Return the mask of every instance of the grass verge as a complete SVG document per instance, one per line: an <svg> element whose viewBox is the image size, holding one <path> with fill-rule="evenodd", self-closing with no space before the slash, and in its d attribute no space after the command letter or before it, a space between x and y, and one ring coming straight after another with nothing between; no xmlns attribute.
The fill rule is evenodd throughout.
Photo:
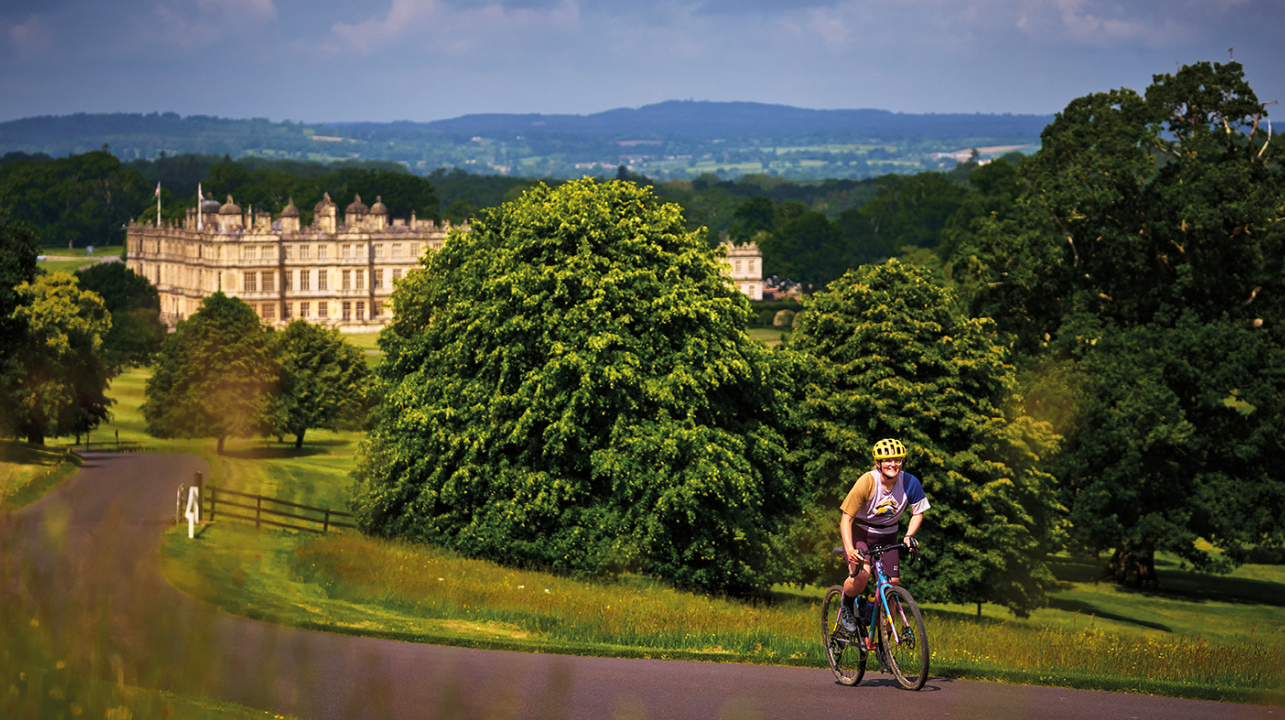
<svg viewBox="0 0 1285 720"><path fill-rule="evenodd" d="M749 602L679 592L650 580L630 576L615 582L585 582L463 558L427 546L377 540L350 533L315 537L275 531L257 531L247 525L215 523L195 542L176 529L167 534L162 557L166 576L181 589L228 611L279 624L349 634L470 647L584 655L678 659L825 667L819 644L818 589L805 594L779 593L769 601ZM1067 613L1071 628L1041 620L978 618L940 606L926 605L934 676L1118 691L1257 704L1285 705L1285 659L1281 643L1264 638L1213 642L1207 637L1168 633L1162 637L1110 632L1099 627L1096 619ZM1145 603L1136 603L1133 614L1145 614Z"/></svg>
<svg viewBox="0 0 1285 720"><path fill-rule="evenodd" d="M0 441L0 511L22 507L41 497L77 472L81 465L81 458L68 449L34 445L18 441Z"/></svg>

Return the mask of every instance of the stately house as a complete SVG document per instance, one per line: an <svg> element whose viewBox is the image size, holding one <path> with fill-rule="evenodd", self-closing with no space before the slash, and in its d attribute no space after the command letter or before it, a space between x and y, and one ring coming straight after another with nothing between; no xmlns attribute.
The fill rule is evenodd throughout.
<svg viewBox="0 0 1285 720"><path fill-rule="evenodd" d="M451 226L415 218L390 220L387 207L377 198L374 206L365 206L358 195L339 218L337 205L327 195L315 207L313 225L301 227L300 214L292 200L276 221L263 211L243 212L230 196L223 205L208 196L179 223L153 225L135 222L127 227L127 263L132 270L152 281L159 291L163 321L172 326L198 309L203 298L217 291L243 299L266 323L280 327L297 318L339 328L343 332L376 332L391 320L386 304L394 283L417 266L423 252L443 245ZM756 245L729 246L726 271L740 290L753 299L762 299L761 256Z"/></svg>
<svg viewBox="0 0 1285 720"><path fill-rule="evenodd" d="M417 266L419 258L428 248L441 247L451 226L415 218L390 220L387 207L377 198L373 207L363 204L359 195L348 205L340 223L336 205L327 194L315 207L314 224L302 228L299 213L292 200L276 221L262 211L245 212L229 197L223 205L208 197L179 224L150 225L133 222L127 229L127 262L130 268L152 281L160 293L162 317L170 326L196 311L203 298L219 290L248 302L266 323L281 326L296 318L333 325L345 332L375 332L391 319L385 305L395 282Z"/></svg>
<svg viewBox="0 0 1285 720"><path fill-rule="evenodd" d="M756 243L750 242L742 245L726 244L727 252L727 267L723 273L729 275L740 291L752 300L763 300L762 255Z"/></svg>

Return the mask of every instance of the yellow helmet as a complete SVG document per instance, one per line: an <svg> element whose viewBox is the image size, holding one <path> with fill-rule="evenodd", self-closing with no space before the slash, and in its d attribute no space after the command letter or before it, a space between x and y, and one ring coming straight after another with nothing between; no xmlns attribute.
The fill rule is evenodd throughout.
<svg viewBox="0 0 1285 720"><path fill-rule="evenodd" d="M875 443L872 452L873 456L876 461L882 460L904 458L907 453L906 448L903 443L896 439L882 439Z"/></svg>

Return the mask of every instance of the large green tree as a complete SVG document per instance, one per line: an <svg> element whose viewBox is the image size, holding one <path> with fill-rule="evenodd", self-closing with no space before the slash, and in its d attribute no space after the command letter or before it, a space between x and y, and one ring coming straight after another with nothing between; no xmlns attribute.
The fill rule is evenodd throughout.
<svg viewBox="0 0 1285 720"><path fill-rule="evenodd" d="M148 365L158 351L167 333L167 328L160 319L160 304L158 292L153 284L143 276L137 274L122 262L102 262L76 271L75 275L83 288L95 292L102 298L112 318L112 326L103 339L105 353L112 366L118 368L128 365Z"/></svg>
<svg viewBox="0 0 1285 720"><path fill-rule="evenodd" d="M362 352L344 339L337 328L327 328L296 319L282 331L271 334L271 346L283 371L283 387L274 407L274 428L278 433L295 435L295 448L302 448L305 433L310 429L327 429L334 430L359 429L365 421L369 371Z"/></svg>
<svg viewBox="0 0 1285 720"><path fill-rule="evenodd" d="M272 400L280 390L281 370L269 347L265 331L256 313L242 301L219 292L205 298L196 313L179 323L176 331L167 337L158 355L152 377L146 381L146 399L140 408L146 421L146 433L159 438L218 438L217 452L222 453L227 437L249 437L270 430Z"/></svg>
<svg viewBox="0 0 1285 720"><path fill-rule="evenodd" d="M790 465L785 428L790 380L784 358L745 336L748 302L720 273L720 262L699 232L688 232L678 207L657 202L650 190L625 182L584 179L552 189L542 185L477 218L468 234L455 234L396 288L394 321L380 338L385 358L376 371L378 401L373 428L361 451L352 503L366 532L428 540L474 555L509 563L531 563L561 571L599 573L630 567L683 585L738 592L764 586L773 570L769 536L808 494Z"/></svg>
<svg viewBox="0 0 1285 720"><path fill-rule="evenodd" d="M938 602L995 602L1021 615L1044 604L1044 592L1054 581L1043 560L1053 543L1057 516L1052 477L1039 468L1040 456L1057 441L1047 426L1022 415L1007 348L995 342L990 321L968 318L952 292L935 283L925 269L893 260L852 271L809 299L790 341L791 348L813 359L815 366L801 409L808 431L801 448L809 475L825 479L816 503L794 537L795 551L806 554L797 581L815 580L836 564L827 551L838 541L839 504L859 473L871 469L870 448L880 437L900 438L911 449L905 470L920 477L932 506L918 535L929 570L911 573L915 596Z"/></svg>
<svg viewBox="0 0 1285 720"><path fill-rule="evenodd" d="M26 436L29 443L43 444L46 437L88 431L107 418L110 401L105 395L111 376L110 368L102 350L102 336L110 329L111 320L101 298L94 293L80 289L75 278L67 273L39 274L34 281L21 284L15 290L19 302L10 315L22 333L4 341L12 347L14 366L4 377L4 386L0 391L7 417L0 423Z"/></svg>
<svg viewBox="0 0 1285 720"><path fill-rule="evenodd" d="M1155 552L1172 551L1198 567L1218 567L1222 562L1198 548L1197 537L1209 541L1235 559L1254 546L1279 547L1285 539L1276 521L1285 489L1277 474L1282 460L1277 424L1285 388L1285 327L1278 321L1285 306L1285 174L1281 144L1269 140L1265 110L1235 63L1187 65L1174 74L1157 75L1143 96L1127 88L1077 98L1045 129L1041 151L1021 166L1017 212L961 244L955 269L971 268L975 311L995 318L1023 355L1029 411L1054 423L1067 439L1066 450L1052 466L1061 481L1073 524L1072 539L1087 550L1111 552L1110 575L1129 584L1156 586ZM1231 513L1216 498L1247 498L1253 502Z"/></svg>
<svg viewBox="0 0 1285 720"><path fill-rule="evenodd" d="M102 245L124 242L123 228L152 195L135 169L125 167L108 152L96 151L54 160L46 156L30 156L0 165L0 204L9 208L14 218L26 222L46 245Z"/></svg>

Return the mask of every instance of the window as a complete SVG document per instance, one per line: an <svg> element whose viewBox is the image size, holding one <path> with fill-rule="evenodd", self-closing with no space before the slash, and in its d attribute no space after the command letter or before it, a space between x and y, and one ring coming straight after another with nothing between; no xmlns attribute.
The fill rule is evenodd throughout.
<svg viewBox="0 0 1285 720"><path fill-rule="evenodd" d="M398 268L394 268L392 276L394 283L402 278L402 269Z"/></svg>
<svg viewBox="0 0 1285 720"><path fill-rule="evenodd" d="M381 242L380 244L374 244L374 258L382 258L384 254L384 246Z"/></svg>
<svg viewBox="0 0 1285 720"><path fill-rule="evenodd" d="M275 304L266 303L262 305L262 314L264 319L269 320L275 320Z"/></svg>
<svg viewBox="0 0 1285 720"><path fill-rule="evenodd" d="M300 302L299 307L299 317L305 319L309 317L310 309L310 302Z"/></svg>
<svg viewBox="0 0 1285 720"><path fill-rule="evenodd" d="M310 251L310 246L306 245L299 245L299 258L303 260L309 259Z"/></svg>
<svg viewBox="0 0 1285 720"><path fill-rule="evenodd" d="M383 288L383 269L374 269L373 272L372 283L372 287L377 290Z"/></svg>
<svg viewBox="0 0 1285 720"><path fill-rule="evenodd" d="M377 301L372 304L371 317L374 318L378 317L382 315L383 304Z"/></svg>
<svg viewBox="0 0 1285 720"><path fill-rule="evenodd" d="M345 244L341 246L340 258L346 258L351 257L351 250L352 246L348 244Z"/></svg>
<svg viewBox="0 0 1285 720"><path fill-rule="evenodd" d="M402 258L402 245L399 243L394 243L392 246L392 258Z"/></svg>
<svg viewBox="0 0 1285 720"><path fill-rule="evenodd" d="M342 290L351 290L351 271L347 270L343 270L341 273L342 280L341 287Z"/></svg>
<svg viewBox="0 0 1285 720"><path fill-rule="evenodd" d="M346 321L351 319L351 303L346 301L342 303L342 319Z"/></svg>
<svg viewBox="0 0 1285 720"><path fill-rule="evenodd" d="M288 320L291 316L291 303L288 302L283 304L283 309L282 316L283 320Z"/></svg>
<svg viewBox="0 0 1285 720"><path fill-rule="evenodd" d="M310 290L310 283L311 271L305 269L299 271L299 290L304 291Z"/></svg>
<svg viewBox="0 0 1285 720"><path fill-rule="evenodd" d="M365 303L360 301L356 303L356 319L363 322L365 314Z"/></svg>
<svg viewBox="0 0 1285 720"><path fill-rule="evenodd" d="M419 255L420 249L418 244L411 244L410 249L411 247L411 257L418 257Z"/></svg>
<svg viewBox="0 0 1285 720"><path fill-rule="evenodd" d="M317 249L317 259L322 260L326 260L328 257L328 245L319 245Z"/></svg>
<svg viewBox="0 0 1285 720"><path fill-rule="evenodd" d="M354 286L356 290L363 290L365 286L364 281L365 275L363 270L359 269L355 271L355 286Z"/></svg>
<svg viewBox="0 0 1285 720"><path fill-rule="evenodd" d="M283 274L283 290L288 291L292 291L292 279L295 271L290 270L286 270Z"/></svg>
<svg viewBox="0 0 1285 720"><path fill-rule="evenodd" d="M257 292L257 274L253 272L246 272L243 277L243 292Z"/></svg>
<svg viewBox="0 0 1285 720"><path fill-rule="evenodd" d="M320 301L317 308L318 312L317 314L319 318L328 318L328 305L326 301Z"/></svg>
<svg viewBox="0 0 1285 720"><path fill-rule="evenodd" d="M242 246L242 260L257 260L257 246Z"/></svg>
<svg viewBox="0 0 1285 720"><path fill-rule="evenodd" d="M294 255L294 250L293 246L289 245L283 246L285 259L293 259Z"/></svg>
<svg viewBox="0 0 1285 720"><path fill-rule="evenodd" d="M319 290L328 290L328 269L319 269L317 279L318 279L317 288Z"/></svg>
<svg viewBox="0 0 1285 720"><path fill-rule="evenodd" d="M735 263L735 273L740 274L742 271L742 261L738 260Z"/></svg>
<svg viewBox="0 0 1285 720"><path fill-rule="evenodd" d="M262 292L274 292L274 273L271 271L262 271L261 276Z"/></svg>

